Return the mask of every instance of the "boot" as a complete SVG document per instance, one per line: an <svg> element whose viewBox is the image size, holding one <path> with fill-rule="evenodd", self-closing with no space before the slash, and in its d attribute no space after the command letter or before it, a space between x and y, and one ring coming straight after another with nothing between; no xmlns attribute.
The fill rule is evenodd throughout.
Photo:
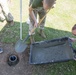
<svg viewBox="0 0 76 75"><path fill-rule="evenodd" d="M40 29L39 34L41 37L46 38L46 36L43 30L44 29Z"/></svg>
<svg viewBox="0 0 76 75"><path fill-rule="evenodd" d="M11 26L13 26L14 25L14 21L13 20L11 21L7 21L7 23Z"/></svg>
<svg viewBox="0 0 76 75"><path fill-rule="evenodd" d="M31 34L30 39L31 44L35 42L34 37L34 35L32 35Z"/></svg>

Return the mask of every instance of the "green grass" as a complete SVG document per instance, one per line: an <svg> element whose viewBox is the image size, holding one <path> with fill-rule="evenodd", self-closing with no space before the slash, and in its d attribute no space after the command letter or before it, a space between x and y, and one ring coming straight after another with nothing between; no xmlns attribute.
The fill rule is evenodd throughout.
<svg viewBox="0 0 76 75"><path fill-rule="evenodd" d="M72 26L76 23L76 0L65 0L67 1L61 0L57 0L57 3L55 8L50 10L50 11L47 15L45 28L45 32L47 36L47 38L45 39L42 38L37 34L35 34L35 39L36 41L49 40L56 38L64 37L66 36L71 37L75 37L76 39L76 37L72 35L71 30ZM74 61L68 61L70 62L57 63L53 64L39 65L35 65L34 64L35 68L33 72L33 75L76 75L76 62ZM14 17L15 25L13 27L9 26L1 26L0 24L0 39L1 39L0 41L6 43L16 43L16 42L19 38L19 33L20 33L19 29L20 23L20 13L19 13L20 11L19 0L13 0L12 6L10 6L10 10L12 13ZM28 0L22 0L23 2L22 11L23 11L22 15L23 19L22 17L23 27L23 39L27 36L28 32L28 24L27 26L26 22L28 18ZM29 44L29 39L28 42ZM35 32L37 33L37 31Z"/></svg>

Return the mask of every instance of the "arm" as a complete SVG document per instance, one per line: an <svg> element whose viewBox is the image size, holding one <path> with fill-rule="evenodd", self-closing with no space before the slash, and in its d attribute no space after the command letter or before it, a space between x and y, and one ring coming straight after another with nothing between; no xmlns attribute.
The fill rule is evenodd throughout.
<svg viewBox="0 0 76 75"><path fill-rule="evenodd" d="M11 0L7 0L8 5L11 6L12 6L12 1Z"/></svg>
<svg viewBox="0 0 76 75"><path fill-rule="evenodd" d="M7 0L7 2L11 3L11 0Z"/></svg>
<svg viewBox="0 0 76 75"><path fill-rule="evenodd" d="M33 9L30 5L29 10L29 14L33 20L34 22L34 26L37 27L37 21L33 11Z"/></svg>
<svg viewBox="0 0 76 75"><path fill-rule="evenodd" d="M76 38L73 38L69 37L72 42L76 42Z"/></svg>
<svg viewBox="0 0 76 75"><path fill-rule="evenodd" d="M44 10L48 11L46 10L53 8L55 3L56 3L56 0L43 0L43 6Z"/></svg>

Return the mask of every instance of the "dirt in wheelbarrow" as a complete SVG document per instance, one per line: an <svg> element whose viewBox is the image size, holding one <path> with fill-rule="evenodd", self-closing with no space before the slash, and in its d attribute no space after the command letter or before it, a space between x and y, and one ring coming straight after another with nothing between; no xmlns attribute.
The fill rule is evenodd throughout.
<svg viewBox="0 0 76 75"><path fill-rule="evenodd" d="M29 62L29 53L30 49L29 51L29 45L28 48L24 51L26 52L20 53L20 54L15 52L14 48L14 44L12 44L0 43L0 48L4 49L3 50L3 53L0 54L0 75L45 75L46 69L48 67L46 67L42 65L43 66L37 65L31 65ZM8 61L7 61L9 57L11 54L18 56L19 60L19 62L15 65L10 66L8 63Z"/></svg>

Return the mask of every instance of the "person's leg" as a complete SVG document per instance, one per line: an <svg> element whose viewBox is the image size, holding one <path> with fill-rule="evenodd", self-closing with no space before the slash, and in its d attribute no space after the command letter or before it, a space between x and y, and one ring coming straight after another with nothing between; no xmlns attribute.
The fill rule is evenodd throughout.
<svg viewBox="0 0 76 75"><path fill-rule="evenodd" d="M30 23L29 26L29 35L30 33L31 35L30 37L30 42L33 43L35 42L34 37L35 32L32 33L32 35L31 33L31 31L34 27L34 22L30 15L29 16ZM37 11L35 10L33 10L35 16L37 19ZM29 5L30 6L33 0L30 0Z"/></svg>
<svg viewBox="0 0 76 75"><path fill-rule="evenodd" d="M32 43L34 43L35 42L34 37L35 32L32 33L32 35L31 33L31 31L34 27L34 23L33 19L29 16L30 20L29 29L29 35L30 33L31 35L30 37L31 44ZM37 11L35 10L33 11L37 19Z"/></svg>
<svg viewBox="0 0 76 75"><path fill-rule="evenodd" d="M7 0L6 0L3 2L2 0L1 5L1 6L3 14L5 17L7 22L11 25L13 25L14 24L13 19L13 17L9 10L7 2Z"/></svg>
<svg viewBox="0 0 76 75"><path fill-rule="evenodd" d="M46 17L45 17L41 23L40 24L40 28L39 26L40 29L39 34L44 38L46 38L46 35L44 33L44 29ZM43 8L40 12L40 9L38 13L39 15L39 23L40 21L46 14L46 13Z"/></svg>
<svg viewBox="0 0 76 75"><path fill-rule="evenodd" d="M5 18L2 12L1 3L0 6L0 20L2 23L5 19Z"/></svg>
<svg viewBox="0 0 76 75"><path fill-rule="evenodd" d="M0 20L2 23L5 19L4 15L2 14L4 13L0 13Z"/></svg>

